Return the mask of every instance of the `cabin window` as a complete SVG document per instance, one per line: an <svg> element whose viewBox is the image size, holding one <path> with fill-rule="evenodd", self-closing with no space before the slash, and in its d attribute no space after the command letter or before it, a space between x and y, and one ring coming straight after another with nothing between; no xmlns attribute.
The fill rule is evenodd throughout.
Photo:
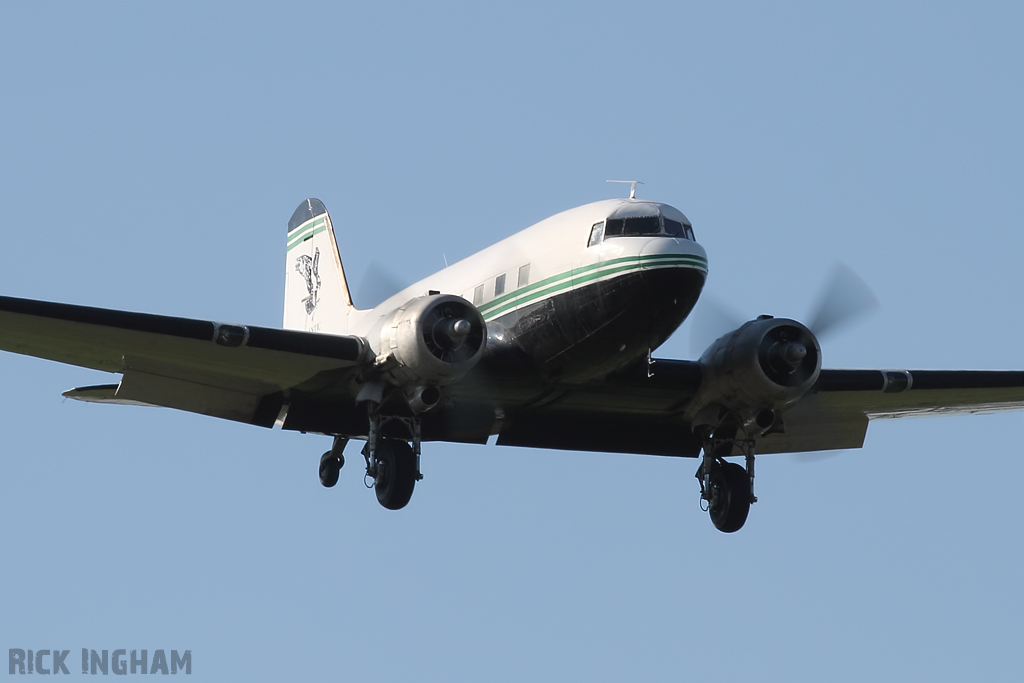
<svg viewBox="0 0 1024 683"><path fill-rule="evenodd" d="M604 233L604 222L593 224L588 243L588 247L598 245L603 241Z"/></svg>
<svg viewBox="0 0 1024 683"><path fill-rule="evenodd" d="M505 284L506 278L505 273L497 276L495 280L494 293L495 297L499 296L503 294L505 290Z"/></svg>
<svg viewBox="0 0 1024 683"><path fill-rule="evenodd" d="M530 264L525 264L519 268L518 275L518 287L523 287L529 283L530 271Z"/></svg>
<svg viewBox="0 0 1024 683"><path fill-rule="evenodd" d="M484 285L480 284L474 289L473 300L473 305L479 305L483 303L483 299Z"/></svg>

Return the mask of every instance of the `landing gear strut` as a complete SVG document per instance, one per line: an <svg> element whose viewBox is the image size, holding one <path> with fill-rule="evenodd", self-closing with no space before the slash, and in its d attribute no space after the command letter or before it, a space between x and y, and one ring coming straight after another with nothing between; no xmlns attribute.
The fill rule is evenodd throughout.
<svg viewBox="0 0 1024 683"><path fill-rule="evenodd" d="M705 438L703 458L696 475L701 487L701 500L707 502L707 510L715 527L726 534L738 531L744 524L748 516L750 505L757 500L753 492L754 468L754 442L750 439L737 439L735 433L723 435L717 434ZM724 460L737 444L745 454L746 467Z"/></svg>

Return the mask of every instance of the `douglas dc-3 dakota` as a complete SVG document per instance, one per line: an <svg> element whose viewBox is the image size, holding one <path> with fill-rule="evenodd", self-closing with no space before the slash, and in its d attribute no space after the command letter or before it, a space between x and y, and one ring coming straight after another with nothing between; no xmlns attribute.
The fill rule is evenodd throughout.
<svg viewBox="0 0 1024 683"><path fill-rule="evenodd" d="M362 440L366 472L381 506L396 510L406 506L419 479L421 442L443 441L484 444L495 434L499 445L697 458L700 496L716 528L730 533L742 528L752 502L755 454L861 448L870 419L941 413L977 413L1024 409L1024 371L824 369L816 324L761 315L713 340L698 360L653 359L651 355L689 316L702 291L708 271L707 256L685 214L669 205L635 198L635 182L628 198L599 201L554 215L397 293L370 310L354 307L329 213L318 199L303 200L288 222L283 329L221 323L0 296L0 349L123 375L118 383L70 389L64 396L89 402L161 406L252 424L333 436L333 447L320 458L319 479L327 488L336 484L349 440Z"/></svg>

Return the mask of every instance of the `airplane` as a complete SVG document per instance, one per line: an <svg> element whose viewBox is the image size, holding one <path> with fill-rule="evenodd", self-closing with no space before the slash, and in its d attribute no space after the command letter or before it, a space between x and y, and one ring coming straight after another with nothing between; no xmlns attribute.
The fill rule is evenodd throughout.
<svg viewBox="0 0 1024 683"><path fill-rule="evenodd" d="M323 203L310 197L297 207L287 225L283 329L173 317L0 296L0 349L122 375L119 382L71 389L63 396L94 403L161 406L240 422L334 437L331 448L320 458L319 479L326 488L337 484L349 440L361 441L367 479L383 507L397 511L408 504L421 475L421 443L439 441L484 444L495 435L497 445L694 458L701 502L716 528L729 534L743 527L753 501L755 455L861 448L870 420L918 415L1024 410L1024 371L973 371L822 368L822 349L812 324L764 315L737 326L712 342L697 360L656 359L651 354L687 319L701 295L708 272L708 258L685 214L668 204L636 198L636 180L627 197L594 202L556 214L410 286L368 310L354 306L331 219Z"/></svg>

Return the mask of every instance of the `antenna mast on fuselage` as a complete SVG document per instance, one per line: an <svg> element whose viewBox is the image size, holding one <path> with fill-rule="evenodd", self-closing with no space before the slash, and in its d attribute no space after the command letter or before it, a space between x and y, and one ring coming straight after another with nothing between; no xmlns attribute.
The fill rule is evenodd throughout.
<svg viewBox="0 0 1024 683"><path fill-rule="evenodd" d="M630 190L629 199L635 199L636 186L643 183L642 181L632 180L608 180L605 182L612 183L617 183L630 184Z"/></svg>

